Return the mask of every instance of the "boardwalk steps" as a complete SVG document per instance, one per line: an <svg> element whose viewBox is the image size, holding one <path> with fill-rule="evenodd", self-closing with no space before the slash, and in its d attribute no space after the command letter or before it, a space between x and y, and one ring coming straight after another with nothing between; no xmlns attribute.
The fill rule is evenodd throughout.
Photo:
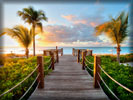
<svg viewBox="0 0 133 100"><path fill-rule="evenodd" d="M55 66L55 70L45 77L45 82L44 87L46 88L42 89L38 89L33 93L29 99L30 100L108 100L108 99L104 92L100 89L95 89L93 86L93 79L88 73L86 70L82 70L81 64L78 64L77 61L76 57L74 57L70 55L65 55L60 57L60 61Z"/></svg>

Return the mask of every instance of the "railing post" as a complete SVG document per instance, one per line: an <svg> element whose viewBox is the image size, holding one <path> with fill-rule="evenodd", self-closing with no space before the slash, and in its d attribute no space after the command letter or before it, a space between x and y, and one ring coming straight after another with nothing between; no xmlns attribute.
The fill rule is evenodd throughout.
<svg viewBox="0 0 133 100"><path fill-rule="evenodd" d="M92 56L92 50L90 50L90 56Z"/></svg>
<svg viewBox="0 0 133 100"><path fill-rule="evenodd" d="M85 70L85 66L84 68L85 64L85 53L86 52L82 51L82 70Z"/></svg>
<svg viewBox="0 0 133 100"><path fill-rule="evenodd" d="M88 51L82 51L82 69L85 70L85 59L87 52Z"/></svg>
<svg viewBox="0 0 133 100"><path fill-rule="evenodd" d="M42 56L37 56L37 65L39 65L38 70L39 75L38 80L40 82L38 86L38 88L42 89L43 87L44 89L44 67L43 60L44 60Z"/></svg>
<svg viewBox="0 0 133 100"><path fill-rule="evenodd" d="M75 51L74 47L72 51L73 55L74 57L75 55Z"/></svg>
<svg viewBox="0 0 133 100"><path fill-rule="evenodd" d="M55 53L51 52L50 51L51 61L52 70L54 70L54 54Z"/></svg>
<svg viewBox="0 0 133 100"><path fill-rule="evenodd" d="M47 51L49 52L49 55L47 56L51 56L52 51L51 50Z"/></svg>
<svg viewBox="0 0 133 100"><path fill-rule="evenodd" d="M59 61L59 59L58 50L56 50L56 58L57 64Z"/></svg>
<svg viewBox="0 0 133 100"><path fill-rule="evenodd" d="M99 57L95 55L94 58L94 88L99 88L98 82L100 82L100 78L98 74L99 73L100 75L100 68L97 66L101 64L101 60L100 57Z"/></svg>
<svg viewBox="0 0 133 100"><path fill-rule="evenodd" d="M61 56L63 56L63 48L61 48Z"/></svg>
<svg viewBox="0 0 133 100"><path fill-rule="evenodd" d="M80 60L80 50L78 49L77 61L79 64Z"/></svg>
<svg viewBox="0 0 133 100"><path fill-rule="evenodd" d="M44 49L43 54L45 57L46 55L46 51Z"/></svg>

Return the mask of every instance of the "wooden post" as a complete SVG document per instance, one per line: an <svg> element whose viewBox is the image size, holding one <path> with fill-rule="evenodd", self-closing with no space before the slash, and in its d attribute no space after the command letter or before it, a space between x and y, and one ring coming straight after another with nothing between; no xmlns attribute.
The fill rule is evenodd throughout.
<svg viewBox="0 0 133 100"><path fill-rule="evenodd" d="M85 70L85 53L86 52L82 51L82 70Z"/></svg>
<svg viewBox="0 0 133 100"><path fill-rule="evenodd" d="M49 56L50 56L52 51L51 50L48 51L49 53L48 57Z"/></svg>
<svg viewBox="0 0 133 100"><path fill-rule="evenodd" d="M80 60L80 50L78 49L77 61L79 64Z"/></svg>
<svg viewBox="0 0 133 100"><path fill-rule="evenodd" d="M92 50L90 50L90 56L92 56Z"/></svg>
<svg viewBox="0 0 133 100"><path fill-rule="evenodd" d="M75 49L73 47L72 53L74 57L75 55Z"/></svg>
<svg viewBox="0 0 133 100"><path fill-rule="evenodd" d="M94 88L99 88L98 82L100 82L100 78L98 74L99 73L100 75L100 68L97 66L101 64L101 60L100 57L99 57L95 55L94 58Z"/></svg>
<svg viewBox="0 0 133 100"><path fill-rule="evenodd" d="M87 51L85 51L85 58L87 55Z"/></svg>
<svg viewBox="0 0 133 100"><path fill-rule="evenodd" d="M46 51L44 49L43 54L45 57L46 55Z"/></svg>
<svg viewBox="0 0 133 100"><path fill-rule="evenodd" d="M56 50L56 60L58 64L59 61L58 50Z"/></svg>
<svg viewBox="0 0 133 100"><path fill-rule="evenodd" d="M82 69L85 70L85 59L87 52L88 51L82 51Z"/></svg>
<svg viewBox="0 0 133 100"><path fill-rule="evenodd" d="M58 49L57 45L56 47L56 51Z"/></svg>
<svg viewBox="0 0 133 100"><path fill-rule="evenodd" d="M38 88L42 89L43 87L44 89L44 70L43 57L41 56L37 56L37 64L39 65L38 70L39 75L40 74L38 78L38 82L39 80L40 82L38 86Z"/></svg>
<svg viewBox="0 0 133 100"><path fill-rule="evenodd" d="M63 48L61 48L61 56L63 56Z"/></svg>
<svg viewBox="0 0 133 100"><path fill-rule="evenodd" d="M51 61L52 70L54 70L54 54L55 53L51 52L50 51Z"/></svg>

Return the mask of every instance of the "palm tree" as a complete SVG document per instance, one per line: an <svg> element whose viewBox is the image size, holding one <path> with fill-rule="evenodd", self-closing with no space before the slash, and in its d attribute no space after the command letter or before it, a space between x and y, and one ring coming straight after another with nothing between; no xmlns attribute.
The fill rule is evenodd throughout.
<svg viewBox="0 0 133 100"><path fill-rule="evenodd" d="M17 25L19 26L15 26L15 27L11 29L9 28L5 29L5 31L7 34L8 35L15 39L19 42L21 46L25 48L25 54L28 59L29 55L29 49L28 48L32 42L33 39L32 38L33 35L32 32L25 27L21 25Z"/></svg>
<svg viewBox="0 0 133 100"><path fill-rule="evenodd" d="M6 32L4 32L0 34L0 37L4 35Z"/></svg>
<svg viewBox="0 0 133 100"><path fill-rule="evenodd" d="M128 31L127 33L128 21L128 14L125 14L125 12L122 12L116 19L112 18L111 21L109 21L97 26L95 29L96 33L96 36L101 34L104 33L110 38L113 44L117 44L117 60L120 64L120 51L121 51L120 47L121 47L120 45L123 41L127 35Z"/></svg>
<svg viewBox="0 0 133 100"><path fill-rule="evenodd" d="M47 21L47 18L42 10L37 11L35 10L31 7L28 8L24 8L23 11L18 11L18 15L21 16L23 20L27 23L31 24L32 25L33 39L33 54L35 57L35 28L38 27L41 29L42 32L42 23L41 22L42 20Z"/></svg>

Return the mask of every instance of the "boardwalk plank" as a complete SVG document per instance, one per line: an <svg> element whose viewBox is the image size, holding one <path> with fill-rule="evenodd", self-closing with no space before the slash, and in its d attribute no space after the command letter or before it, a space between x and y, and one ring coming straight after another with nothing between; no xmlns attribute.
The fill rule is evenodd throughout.
<svg viewBox="0 0 133 100"><path fill-rule="evenodd" d="M76 59L77 58L70 55L63 55L65 56L61 56L59 60L60 62L55 65L55 70L45 77L45 88L43 89L38 89L33 93L29 99L30 100L108 100L107 96L104 93L101 89L95 89L93 86L93 79L88 73L86 70L82 70L81 64L78 64Z"/></svg>

